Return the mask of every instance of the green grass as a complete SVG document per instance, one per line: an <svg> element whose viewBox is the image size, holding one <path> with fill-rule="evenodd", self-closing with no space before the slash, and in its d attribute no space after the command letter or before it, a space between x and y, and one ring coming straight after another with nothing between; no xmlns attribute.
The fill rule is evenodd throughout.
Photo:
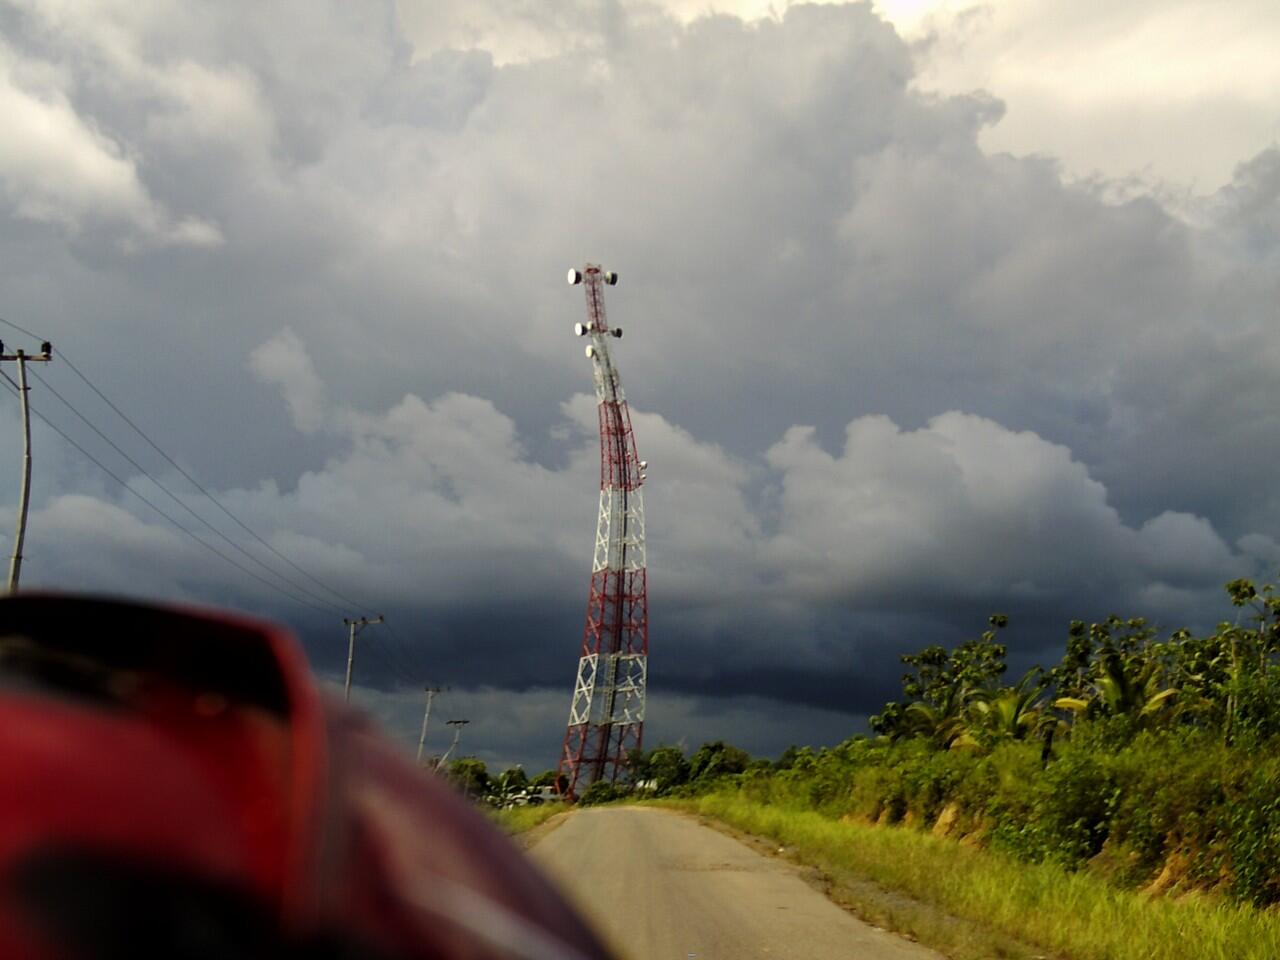
<svg viewBox="0 0 1280 960"><path fill-rule="evenodd" d="M523 806L504 809L487 808L486 812L495 823L509 834L518 834L534 828L555 815L569 809L566 804L557 802L530 806Z"/></svg>
<svg viewBox="0 0 1280 960"><path fill-rule="evenodd" d="M731 794L713 794L671 805L711 817L749 833L764 836L794 849L798 857L839 879L843 873L897 891L1004 936L1072 960L1270 960L1280 957L1280 914L1206 897L1178 901L1120 890L1085 871L1070 872L1051 864L1030 865L906 828L882 828L833 820L817 813L755 803ZM946 952L952 944L938 941L928 928L909 931ZM952 954L978 955L966 948ZM1001 950L987 955L1017 955Z"/></svg>

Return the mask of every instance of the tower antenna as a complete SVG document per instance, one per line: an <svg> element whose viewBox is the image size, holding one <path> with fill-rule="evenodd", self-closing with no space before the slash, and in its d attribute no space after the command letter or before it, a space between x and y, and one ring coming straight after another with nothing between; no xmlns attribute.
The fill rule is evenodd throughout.
<svg viewBox="0 0 1280 960"><path fill-rule="evenodd" d="M598 521L583 643L558 772L558 788L569 800L595 781L616 782L627 777L629 757L642 746L648 654L647 581L642 488L648 463L638 457L627 403L607 341L622 337L622 329L608 326L602 289L617 284L617 274L589 264L569 271L568 283L585 287L588 322L574 325L576 335L590 339L584 353L591 360L598 407L601 457Z"/></svg>

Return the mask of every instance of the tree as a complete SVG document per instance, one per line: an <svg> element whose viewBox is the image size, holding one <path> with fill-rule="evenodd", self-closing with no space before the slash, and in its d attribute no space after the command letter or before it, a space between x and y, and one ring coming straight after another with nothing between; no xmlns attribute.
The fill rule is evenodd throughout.
<svg viewBox="0 0 1280 960"><path fill-rule="evenodd" d="M685 758L682 748L667 745L656 748L647 755L643 768L643 775L636 773L636 783L642 780L651 781L655 792L661 795L687 782L690 777L690 762Z"/></svg>
<svg viewBox="0 0 1280 960"><path fill-rule="evenodd" d="M977 692L992 689L1006 670L1007 646L996 642L997 633L1008 626L1008 616L994 613L988 620L989 628L979 638L967 640L950 652L940 645L930 646L916 654L905 654L899 659L913 669L901 676L906 702L887 704L884 710L869 721L873 730L892 739L907 736L924 736L944 748L952 746L964 732L966 708Z"/></svg>
<svg viewBox="0 0 1280 960"><path fill-rule="evenodd" d="M1007 646L995 642L997 634L1008 626L1008 616L994 613L988 620L989 628L979 638L965 641L950 652L940 646L934 645L916 654L902 655L901 661L915 669L902 676L903 691L909 700L938 705L949 696L953 687L980 689L991 686L1007 669L1005 662Z"/></svg>
<svg viewBox="0 0 1280 960"><path fill-rule="evenodd" d="M1054 706L1091 718L1106 717L1125 718L1133 730L1154 725L1167 718L1178 690L1165 685L1162 665L1158 660L1123 655L1113 652L1101 658L1098 662L1091 691L1082 697L1063 697L1056 700Z"/></svg>
<svg viewBox="0 0 1280 960"><path fill-rule="evenodd" d="M1082 620L1074 620L1069 624L1066 651L1061 662L1048 673L1051 685L1059 697L1081 697L1090 689L1094 647L1092 634Z"/></svg>
<svg viewBox="0 0 1280 960"><path fill-rule="evenodd" d="M535 789L547 786L555 787L559 775L557 770L553 768L542 772L538 774L529 781L529 788Z"/></svg>
<svg viewBox="0 0 1280 960"><path fill-rule="evenodd" d="M774 769L779 770L788 770L794 767L800 754L801 748L794 744L787 747L780 755L778 759L774 764Z"/></svg>
<svg viewBox="0 0 1280 960"><path fill-rule="evenodd" d="M1280 664L1276 664L1280 648L1280 598L1275 598L1273 586L1265 585L1260 592L1250 580L1240 578L1225 585L1232 604L1244 613L1246 607L1253 613L1241 624L1239 615L1234 623L1220 623L1215 633L1203 638L1192 637L1188 631L1177 631L1162 648L1171 686L1177 688L1179 713L1189 723L1219 730L1225 743L1234 742L1240 735L1263 739L1280 733Z"/></svg>
<svg viewBox="0 0 1280 960"><path fill-rule="evenodd" d="M464 757L453 761L449 766L447 774L448 779L458 787L467 797L481 797L487 793L489 785L489 776L484 763L478 759Z"/></svg>
<svg viewBox="0 0 1280 960"><path fill-rule="evenodd" d="M1044 711L1042 695L1048 683L1039 668L1032 668L1012 687L1005 687L992 691L982 691L975 695L967 711L969 722L968 732L974 740L986 744L1002 740L1026 740L1045 733L1046 723L1056 725L1056 719Z"/></svg>
<svg viewBox="0 0 1280 960"><path fill-rule="evenodd" d="M707 780L722 776L740 773L746 769L751 759L749 754L737 747L727 744L722 740L702 744L689 763L688 780Z"/></svg>
<svg viewBox="0 0 1280 960"><path fill-rule="evenodd" d="M580 805L585 806L606 803L622 798L628 795L630 791L629 787L623 784L614 783L607 780L597 780L589 785L578 801Z"/></svg>
<svg viewBox="0 0 1280 960"><path fill-rule="evenodd" d="M941 749L950 749L966 734L967 724L966 711L973 694L969 688L954 685L945 688L937 695L936 702L916 701L906 706L902 714L902 730L906 735L925 738Z"/></svg>
<svg viewBox="0 0 1280 960"><path fill-rule="evenodd" d="M529 781L523 769L519 764L504 771L496 777L491 778L489 786L489 793L492 801L500 806L505 804L517 795L525 792L529 786Z"/></svg>

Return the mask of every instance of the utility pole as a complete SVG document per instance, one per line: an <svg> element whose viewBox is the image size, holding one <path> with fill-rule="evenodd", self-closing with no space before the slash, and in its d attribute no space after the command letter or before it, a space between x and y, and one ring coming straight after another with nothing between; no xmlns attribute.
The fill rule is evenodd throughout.
<svg viewBox="0 0 1280 960"><path fill-rule="evenodd" d="M13 553L11 559L8 582L8 593L14 593L18 589L29 503L31 470L31 441L26 362L50 362L52 355L52 344L46 340L41 346L42 355L30 356L20 349L11 354L4 353L4 344L0 341L0 361L12 361L17 362L19 394L21 403L24 435L23 475Z"/></svg>
<svg viewBox="0 0 1280 960"><path fill-rule="evenodd" d="M355 643L355 636L367 625L383 623L384 619L382 614L373 619L362 617L355 619L344 618L343 623L349 627L349 650L345 681L345 700L349 703L352 679Z"/></svg>
<svg viewBox="0 0 1280 960"><path fill-rule="evenodd" d="M435 693L440 692L445 688L429 686L424 687L426 695L426 703L419 745L417 753L417 763L421 767L433 697Z"/></svg>
<svg viewBox="0 0 1280 960"><path fill-rule="evenodd" d="M439 771L452 754L458 743L461 735L462 727L471 721L464 719L447 720L447 725L454 727L454 738L449 748L436 764L435 770Z"/></svg>

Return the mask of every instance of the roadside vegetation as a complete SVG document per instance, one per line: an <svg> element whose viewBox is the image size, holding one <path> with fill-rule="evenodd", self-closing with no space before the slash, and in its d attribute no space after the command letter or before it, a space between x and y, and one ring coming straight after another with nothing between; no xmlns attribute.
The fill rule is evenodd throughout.
<svg viewBox="0 0 1280 960"><path fill-rule="evenodd" d="M1116 887L1088 871L1071 871L1055 863L1028 864L995 852L936 837L924 831L877 827L858 820L836 820L810 809L761 803L727 791L719 791L675 804L786 846L798 859L822 869L837 887L848 882L855 911L956 958L1051 956L1085 960L1271 960L1280 955L1280 915L1217 897L1154 897ZM889 891L897 891L936 909L919 909L917 904L872 896L863 904L858 886L868 880Z"/></svg>
<svg viewBox="0 0 1280 960"><path fill-rule="evenodd" d="M463 794L478 805L489 818L508 834L520 834L529 831L570 807L558 798L555 788L557 774L555 770L547 770L530 779L521 767L516 766L497 774L491 774L483 761L473 757L461 757L444 767L441 773Z"/></svg>
<svg viewBox="0 0 1280 960"><path fill-rule="evenodd" d="M684 808L778 843L831 877L872 918L958 957L1050 955L1078 960L1280 958L1280 601L1272 588L1237 579L1225 588L1235 615L1204 637L1185 630L1161 631L1139 618L1068 624L1061 661L1009 682L1006 675L1005 616L992 616L986 632L949 650L935 646L904 657L903 695L871 719L872 736L858 735L830 749L790 748L771 763L724 742L706 743L691 755L671 745L631 756L633 785L593 784L578 801L583 804L646 799ZM494 808L494 817L512 832L528 829L564 808L542 801L553 793L554 770L528 780L519 768L491 777L479 761L462 759L448 773L462 791Z"/></svg>
<svg viewBox="0 0 1280 960"><path fill-rule="evenodd" d="M831 749L790 748L776 762L758 761L726 743L706 744L690 757L666 746L634 758L637 783L645 795L669 798L747 831L773 838L824 869L853 873L1052 952L1075 958L1278 957L1280 952L1280 602L1273 591L1239 579L1226 587L1236 615L1205 637L1182 630L1162 633L1140 618L1068 625L1061 662L1007 682L1004 616L992 616L987 632L950 650L935 646L904 658L903 696L870 721L876 736L853 738ZM601 786L592 800L609 800L620 791Z"/></svg>
<svg viewBox="0 0 1280 960"><path fill-rule="evenodd" d="M552 817L567 810L569 805L557 801L542 804L501 807L489 806L485 808L487 813L496 824L509 834L522 833L540 825Z"/></svg>

